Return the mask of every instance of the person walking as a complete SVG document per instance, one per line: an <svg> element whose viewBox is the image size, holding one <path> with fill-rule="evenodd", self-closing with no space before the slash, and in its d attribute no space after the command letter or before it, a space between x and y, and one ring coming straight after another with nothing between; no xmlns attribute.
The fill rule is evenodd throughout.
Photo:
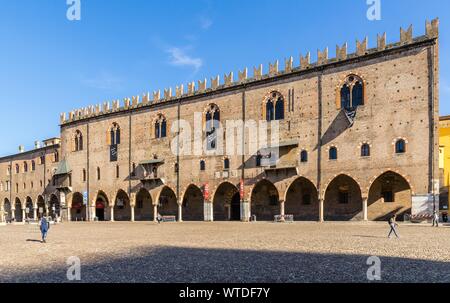
<svg viewBox="0 0 450 303"><path fill-rule="evenodd" d="M439 213L436 211L434 211L433 218L433 227L439 227Z"/></svg>
<svg viewBox="0 0 450 303"><path fill-rule="evenodd" d="M398 227L398 225L395 220L395 215L391 217L390 218L388 221L390 227L390 231L388 237L389 238L391 238L393 232L397 238L400 238L397 232L396 227Z"/></svg>
<svg viewBox="0 0 450 303"><path fill-rule="evenodd" d="M46 240L48 232L50 228L50 224L45 216L43 216L40 221L40 228L42 239L42 243L46 243Z"/></svg>
<svg viewBox="0 0 450 303"><path fill-rule="evenodd" d="M163 220L163 219L160 213L158 213L157 217L157 221L159 225Z"/></svg>

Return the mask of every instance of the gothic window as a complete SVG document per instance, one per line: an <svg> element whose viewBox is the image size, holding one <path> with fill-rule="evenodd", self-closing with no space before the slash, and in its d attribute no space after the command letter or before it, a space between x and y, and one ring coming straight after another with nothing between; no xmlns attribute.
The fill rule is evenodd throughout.
<svg viewBox="0 0 450 303"><path fill-rule="evenodd" d="M200 171L205 171L206 169L206 162L203 160L201 160L200 163Z"/></svg>
<svg viewBox="0 0 450 303"><path fill-rule="evenodd" d="M45 155L42 155L40 158L40 165L44 165L45 163Z"/></svg>
<svg viewBox="0 0 450 303"><path fill-rule="evenodd" d="M32 160L31 165L31 170L34 171L36 170L36 164L34 160Z"/></svg>
<svg viewBox="0 0 450 303"><path fill-rule="evenodd" d="M56 150L53 156L54 156L54 161L55 163L59 162L59 152L57 151Z"/></svg>
<svg viewBox="0 0 450 303"><path fill-rule="evenodd" d="M26 162L24 162L24 171L25 173L28 172L28 163Z"/></svg>
<svg viewBox="0 0 450 303"><path fill-rule="evenodd" d="M308 152L305 150L304 149L301 153L300 158L301 163L305 163L308 162Z"/></svg>
<svg viewBox="0 0 450 303"><path fill-rule="evenodd" d="M337 160L338 156L337 148L335 147L331 147L329 151L329 159L332 160Z"/></svg>
<svg viewBox="0 0 450 303"><path fill-rule="evenodd" d="M75 147L75 151L82 151L83 149L83 136L82 134L78 129L75 134L75 143L74 141Z"/></svg>
<svg viewBox="0 0 450 303"><path fill-rule="evenodd" d="M217 147L217 131L220 127L220 110L218 106L214 104L212 104L207 107L205 115L205 130L207 142L207 150L215 150Z"/></svg>
<svg viewBox="0 0 450 303"><path fill-rule="evenodd" d="M284 100L283 96L279 93L274 91L266 101L265 107L266 113L266 120L269 122L275 120L283 120L285 117L285 107Z"/></svg>
<svg viewBox="0 0 450 303"><path fill-rule="evenodd" d="M20 172L20 168L19 164L16 164L15 168L16 166L16 174L19 174Z"/></svg>
<svg viewBox="0 0 450 303"><path fill-rule="evenodd" d="M369 157L370 155L370 145L368 144L363 144L361 147L361 157Z"/></svg>
<svg viewBox="0 0 450 303"><path fill-rule="evenodd" d="M117 123L113 123L113 125L111 129L110 130L110 145L119 145L121 140L121 131L119 126Z"/></svg>
<svg viewBox="0 0 450 303"><path fill-rule="evenodd" d="M340 105L342 109L352 109L356 108L361 105L364 105L364 88L362 79L355 75L351 75L346 78L345 82L342 86L340 91L341 101Z"/></svg>
<svg viewBox="0 0 450 303"><path fill-rule="evenodd" d="M402 154L406 153L406 144L405 140L401 139L396 142L395 149L397 154Z"/></svg>
<svg viewBox="0 0 450 303"><path fill-rule="evenodd" d="M155 138L157 138L158 139L167 137L167 121L165 117L161 114L159 114L155 122L155 126L154 124L155 130Z"/></svg>

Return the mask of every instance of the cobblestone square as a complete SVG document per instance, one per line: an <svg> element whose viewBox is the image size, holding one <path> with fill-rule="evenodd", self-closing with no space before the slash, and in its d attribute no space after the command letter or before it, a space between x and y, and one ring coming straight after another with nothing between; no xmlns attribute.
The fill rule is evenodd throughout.
<svg viewBox="0 0 450 303"><path fill-rule="evenodd" d="M0 282L67 282L67 259L73 255L81 259L81 283L107 282L257 282L367 282L367 259L371 256L378 256L381 260L381 282L450 282L450 231L448 227L432 228L428 225L400 225L400 239L387 239L388 227L387 223L295 223L291 224L257 223L164 223L160 225L149 222L131 223L65 223L51 227L47 244L41 244L37 225L11 226L0 227L0 243L2 254L0 261Z"/></svg>

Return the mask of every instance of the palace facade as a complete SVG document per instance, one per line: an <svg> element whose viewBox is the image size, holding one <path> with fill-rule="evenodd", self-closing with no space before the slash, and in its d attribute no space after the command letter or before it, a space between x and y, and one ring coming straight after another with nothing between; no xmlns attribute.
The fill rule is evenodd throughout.
<svg viewBox="0 0 450 303"><path fill-rule="evenodd" d="M276 60L264 74L262 66L253 69L253 76L249 78L247 68L239 72L237 80L231 72L221 82L219 77L188 84L187 91L181 86L159 92L89 107L62 114L60 140L42 148L0 159L0 200L3 213L2 220L35 218L42 213L61 216L63 220L152 221L159 214L173 217L180 221L250 220L254 215L257 220L273 220L276 215L292 215L295 220L383 220L394 214L401 220L407 215L431 214L439 201L439 108L438 99L439 72L438 19L426 23L426 35L414 38L412 28L401 30L399 43L387 44L385 35L379 35L375 48L369 48L367 39L357 42L355 54L348 54L346 45L336 47L336 58L329 58L327 49L318 52L316 62L312 63L310 55L301 56L297 67L292 57L286 60L282 69ZM247 148L255 138L254 129L245 124L249 121L273 121L264 132L272 133L275 124L279 130L279 139L276 144L247 155L215 153L223 137L233 138ZM181 147L177 121L182 119L194 127L197 115L200 119L200 139L206 141L206 153L177 154ZM239 126L232 130L226 127L226 121L243 121L239 137ZM192 134L182 145L195 145L199 137Z"/></svg>

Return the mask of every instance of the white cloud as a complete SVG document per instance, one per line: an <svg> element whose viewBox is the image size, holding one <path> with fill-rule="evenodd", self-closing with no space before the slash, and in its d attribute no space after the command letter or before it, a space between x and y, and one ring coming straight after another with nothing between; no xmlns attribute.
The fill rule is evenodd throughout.
<svg viewBox="0 0 450 303"><path fill-rule="evenodd" d="M123 81L122 79L115 76L108 72L103 71L97 75L92 77L85 77L82 79L82 83L87 86L93 88L97 89L106 90L120 89L122 85Z"/></svg>
<svg viewBox="0 0 450 303"><path fill-rule="evenodd" d="M185 66L189 67L193 67L196 71L200 69L203 65L203 60L200 58L194 58L185 53L185 51L179 48L174 47L167 50L170 56L169 60L171 65L185 67Z"/></svg>
<svg viewBox="0 0 450 303"><path fill-rule="evenodd" d="M200 18L200 24L202 29L204 30L208 30L213 24L213 23L212 19L211 19L207 17L203 16L201 17Z"/></svg>

